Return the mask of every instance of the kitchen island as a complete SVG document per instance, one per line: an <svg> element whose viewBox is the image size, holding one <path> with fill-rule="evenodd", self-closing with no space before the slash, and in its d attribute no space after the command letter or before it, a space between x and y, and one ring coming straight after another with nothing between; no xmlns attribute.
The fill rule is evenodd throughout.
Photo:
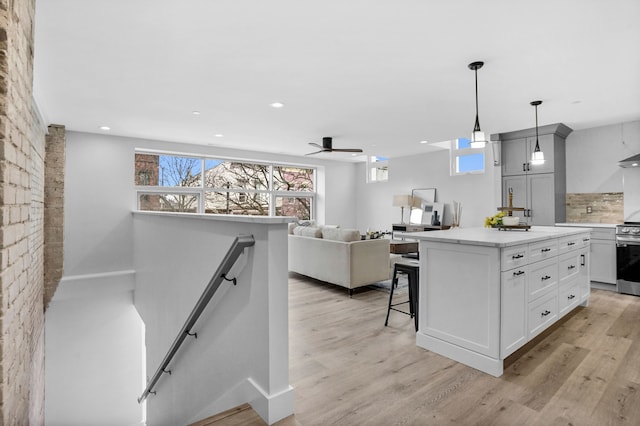
<svg viewBox="0 0 640 426"><path fill-rule="evenodd" d="M502 376L504 359L580 304L587 307L590 292L589 279L589 259L590 231L576 228L534 226L528 231L521 230L504 232L487 228L458 228L449 230L413 233L411 237L420 241L419 329L416 336L417 345L495 376Z"/></svg>

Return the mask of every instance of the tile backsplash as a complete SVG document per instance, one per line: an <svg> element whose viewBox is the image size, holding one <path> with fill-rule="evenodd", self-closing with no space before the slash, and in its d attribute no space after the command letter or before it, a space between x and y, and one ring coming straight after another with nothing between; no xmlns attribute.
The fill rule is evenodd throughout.
<svg viewBox="0 0 640 426"><path fill-rule="evenodd" d="M566 222L571 223L611 223L613 224L622 223L624 219L624 198L622 192L611 192L607 193L566 193Z"/></svg>

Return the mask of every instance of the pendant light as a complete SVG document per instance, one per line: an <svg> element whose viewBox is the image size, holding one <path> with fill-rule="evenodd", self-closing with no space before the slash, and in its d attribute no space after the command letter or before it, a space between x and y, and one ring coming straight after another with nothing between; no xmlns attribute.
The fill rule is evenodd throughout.
<svg viewBox="0 0 640 426"><path fill-rule="evenodd" d="M470 148L484 148L487 142L484 132L481 131L479 122L478 109L478 91L477 74L477 70L481 68L484 64L484 62L479 61L470 63L467 67L475 72L475 100L476 112L475 123L473 131L471 137Z"/></svg>
<svg viewBox="0 0 640 426"><path fill-rule="evenodd" d="M538 100L530 102L531 105L535 107L535 112L536 128L535 126L536 134L536 142L534 150L532 153L531 162L532 165L542 165L545 161L543 152L540 150L538 136L538 120L537 109L540 104L542 104L542 101Z"/></svg>

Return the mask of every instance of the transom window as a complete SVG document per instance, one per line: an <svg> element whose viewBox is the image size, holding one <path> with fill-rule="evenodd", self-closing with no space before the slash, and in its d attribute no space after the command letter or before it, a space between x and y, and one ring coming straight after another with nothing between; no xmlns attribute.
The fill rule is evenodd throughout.
<svg viewBox="0 0 640 426"><path fill-rule="evenodd" d="M459 138L451 141L451 175L458 175L476 173L484 173L485 157L484 148L470 148L470 140L466 138Z"/></svg>
<svg viewBox="0 0 640 426"><path fill-rule="evenodd" d="M137 196L137 206L138 210L264 216L294 216L301 220L312 220L315 197L315 169L291 165L261 163L246 161L157 153L135 152L135 181Z"/></svg>

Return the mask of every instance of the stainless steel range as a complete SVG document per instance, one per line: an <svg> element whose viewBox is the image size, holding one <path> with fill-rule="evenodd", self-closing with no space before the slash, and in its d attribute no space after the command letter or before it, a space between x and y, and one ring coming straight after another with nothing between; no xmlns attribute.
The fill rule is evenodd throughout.
<svg viewBox="0 0 640 426"><path fill-rule="evenodd" d="M625 222L624 224L616 226L617 266L617 284L618 292L640 296L640 222Z"/></svg>

